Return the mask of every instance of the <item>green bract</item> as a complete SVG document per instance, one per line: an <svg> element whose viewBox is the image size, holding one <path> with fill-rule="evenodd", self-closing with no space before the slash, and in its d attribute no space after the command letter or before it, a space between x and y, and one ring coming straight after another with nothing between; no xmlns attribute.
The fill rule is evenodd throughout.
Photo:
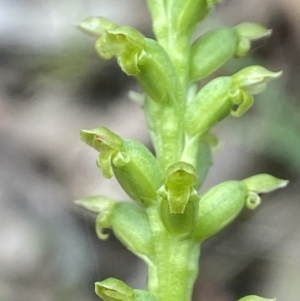
<svg viewBox="0 0 300 301"><path fill-rule="evenodd" d="M286 186L288 182L266 174L259 174L240 181L226 181L213 187L201 197L198 191L204 182L213 159L212 152L218 144L218 139L210 130L230 114L236 117L242 116L253 104L253 96L265 90L269 82L279 77L282 72L272 72L260 66L247 67L233 74L215 78L207 82L206 78L219 69L232 58L241 58L249 53L252 41L269 36L272 31L259 24L248 22L231 27L222 27L211 30L201 36L195 36L197 26L213 9L218 0L146 0L152 17L154 38L149 38L131 26L120 25L103 17L89 17L79 24L80 29L96 38L96 51L104 59L114 58L126 74L134 77L142 88L142 93L131 92L143 109L154 150L153 154L144 144L134 140L123 138L104 127L80 131L81 139L100 153L97 162L105 178L115 178L134 203L117 201L103 196L94 196L75 202L81 206L98 214L96 218L96 231L100 239L107 239L106 229L111 229L116 237L131 251L145 261L148 267L148 290L136 290L119 280L112 278L96 283L96 293L105 301L191 301L192 291L198 273L201 244L222 230L238 216L245 206L249 209L254 209L261 203L260 195ZM272 301L258 296L247 296L238 301ZM202 79L206 79L205 85L198 85Z"/></svg>

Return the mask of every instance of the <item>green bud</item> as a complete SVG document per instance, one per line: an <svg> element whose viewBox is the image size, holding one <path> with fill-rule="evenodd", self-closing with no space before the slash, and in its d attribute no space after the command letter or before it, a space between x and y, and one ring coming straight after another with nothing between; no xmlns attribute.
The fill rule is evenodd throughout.
<svg viewBox="0 0 300 301"><path fill-rule="evenodd" d="M100 282L96 282L95 285L95 291L97 295L105 301L134 301L134 290L122 281L114 278L109 278L105 280Z"/></svg>
<svg viewBox="0 0 300 301"><path fill-rule="evenodd" d="M160 202L160 213L161 219L165 227L171 234L175 235L190 234L194 228L195 224L195 219L197 215L197 209L199 197L194 187L197 181L196 171L192 165L184 162L177 162L168 168L166 172L165 184L158 190L158 195L161 197Z"/></svg>
<svg viewBox="0 0 300 301"><path fill-rule="evenodd" d="M111 163L113 157L120 155L120 152L123 147L123 142L122 138L108 129L104 127L99 127L91 130L81 130L80 135L81 139L90 146L100 152L100 155L98 160L98 164L102 170L104 177L109 178L113 177L113 171Z"/></svg>
<svg viewBox="0 0 300 301"><path fill-rule="evenodd" d="M238 39L238 36L234 28L224 27L222 28L216 29L208 32L196 40L193 44L191 50L190 75L190 80L193 81L200 80L204 78L218 69L231 58L233 57L236 51L236 47Z"/></svg>
<svg viewBox="0 0 300 301"><path fill-rule="evenodd" d="M196 171L193 166L187 163L183 162L177 162L168 168L166 172L165 184L159 189L158 194L163 198L167 199L169 206L169 212L177 214L183 213L188 202L192 194L197 194L197 193L194 187L196 183L197 179Z"/></svg>
<svg viewBox="0 0 300 301"><path fill-rule="evenodd" d="M159 211L160 209L160 216L163 223L168 232L174 235L179 236L191 234L194 229L198 210L197 211L199 197L195 197L190 199L186 205L183 213L171 213L169 203L167 199L163 198L161 199L160 206Z"/></svg>
<svg viewBox="0 0 300 301"><path fill-rule="evenodd" d="M194 236L197 241L203 241L216 234L220 231L235 219L243 208L245 206L249 209L254 209L259 205L261 201L258 194L271 192L277 189L285 187L289 181L278 179L266 174L261 174L253 176L241 181L229 181L219 184L208 191L202 198L199 203L199 212L196 223Z"/></svg>
<svg viewBox="0 0 300 301"><path fill-rule="evenodd" d="M114 175L127 194L134 200L141 202L144 206L148 206L156 200L156 191L161 186L161 182L163 178L162 171L158 162L149 149L140 142L128 139L122 140L122 138L104 127L101 127L90 130L81 130L81 136L82 140L100 152L98 163L105 177L110 178Z"/></svg>
<svg viewBox="0 0 300 301"><path fill-rule="evenodd" d="M104 197L98 196L93 197L93 208L97 210L102 210L98 215L96 219L96 232L99 238L104 240L108 238L108 234L104 233L104 229L112 229L116 237L128 248L137 255L142 257L147 256L151 256L153 247L152 242L152 232L148 217L144 209L132 203L126 202L118 202L105 200ZM91 198L87 198L86 200L81 200L77 203L85 208L90 207L91 202ZM96 208L94 207L97 202Z"/></svg>
<svg viewBox="0 0 300 301"><path fill-rule="evenodd" d="M148 217L144 209L140 207L135 204L126 202L119 202L113 207L113 212L111 218L111 227L116 237L128 248L137 255L141 257L145 256L150 257L153 253L152 232Z"/></svg>
<svg viewBox="0 0 300 301"><path fill-rule="evenodd" d="M287 186L289 181L287 180L283 180L275 177L268 174L260 174L248 178L243 180L242 182L244 183L248 190L259 194L262 193L268 193L278 189L283 188Z"/></svg>
<svg viewBox="0 0 300 301"><path fill-rule="evenodd" d="M212 30L200 37L193 43L191 50L190 77L191 81L195 81L203 79L221 67L230 59L234 57L241 57L246 55L249 51L251 47L251 41L265 37L271 34L271 31L260 25L255 23L251 23L242 23L232 28L228 27L223 27Z"/></svg>
<svg viewBox="0 0 300 301"><path fill-rule="evenodd" d="M282 75L282 71L278 72L272 72L263 67L259 66L249 66L236 73L232 76L232 81L234 86L241 88L248 91L249 93L253 94L257 94L263 92L266 88L267 83L281 76Z"/></svg>
<svg viewBox="0 0 300 301"><path fill-rule="evenodd" d="M201 136L226 117L230 113L235 116L239 116L245 112L252 105L253 101L252 96L247 92L234 87L233 86L231 77L220 77L211 81L203 87L188 105L184 117L184 124L186 131L189 136Z"/></svg>
<svg viewBox="0 0 300 301"><path fill-rule="evenodd" d="M184 118L184 123L186 131L189 136L201 136L228 115L230 114L236 117L243 115L253 104L253 99L252 94L256 94L261 92L265 89L268 82L280 76L282 72L273 73L262 67L258 66L251 66L243 69L230 77L220 77L211 81L202 88L190 102L187 107Z"/></svg>
<svg viewBox="0 0 300 301"><path fill-rule="evenodd" d="M175 69L167 53L160 44L153 40L145 38L142 34L133 27L125 26L120 26L112 22L105 18L99 17L91 17L82 22L78 27L91 35L100 36L96 43L96 49L99 55L105 59L116 58L122 70L128 75L135 76L147 94L154 100L160 102L175 101L178 88L178 81Z"/></svg>
<svg viewBox="0 0 300 301"><path fill-rule="evenodd" d="M248 193L247 189L240 181L227 181L216 186L209 190L200 200L197 220L194 232L194 237L196 241L203 241L218 233L235 219L244 207L247 199Z"/></svg>
<svg viewBox="0 0 300 301"><path fill-rule="evenodd" d="M88 210L92 211L96 213L99 213L96 219L96 232L98 237L103 240L107 239L110 236L102 231L105 229L111 227L111 221L114 208L117 202L104 196L91 196L86 198L78 200L75 201L76 204Z"/></svg>
<svg viewBox="0 0 300 301"><path fill-rule="evenodd" d="M261 297L254 295L250 295L245 297L244 297L238 300L239 301L276 301L276 299L269 299Z"/></svg>
<svg viewBox="0 0 300 301"><path fill-rule="evenodd" d="M112 161L112 166L115 177L124 190L133 200L141 202L141 205L148 206L156 200L156 191L161 185L163 177L162 171L157 160L147 147L146 147L140 142L128 139L124 141L124 147L121 152L122 157L126 159L122 164L118 163L117 156Z"/></svg>
<svg viewBox="0 0 300 301"><path fill-rule="evenodd" d="M178 83L178 78L173 64L169 56L162 46L154 40L145 38L145 43L145 49L144 47L145 54L139 62L139 68L140 72L136 76L136 77L143 89L150 98L156 102L163 103L172 103L176 102L178 97L177 94L179 84Z"/></svg>

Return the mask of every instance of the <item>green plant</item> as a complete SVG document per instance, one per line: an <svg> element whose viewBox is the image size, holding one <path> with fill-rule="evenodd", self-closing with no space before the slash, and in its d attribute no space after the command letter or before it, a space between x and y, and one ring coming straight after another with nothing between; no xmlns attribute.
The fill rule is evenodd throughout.
<svg viewBox="0 0 300 301"><path fill-rule="evenodd" d="M256 23L242 23L232 28L224 27L210 31L191 42L196 27L212 10L217 0L148 0L156 40L147 38L133 27L119 25L103 17L91 17L80 23L79 28L97 38L96 49L100 56L106 59L115 57L124 73L136 78L143 90L143 108L155 151L155 156L140 142L122 138L104 127L81 131L81 139L99 152L98 164L106 178L115 177L133 202L119 202L103 196L94 196L76 201L79 205L97 213L96 228L99 239L108 238L103 229L111 228L118 239L134 253L145 261L148 266L148 290L134 290L119 280L111 278L96 283L96 293L106 301L156 300L161 301L190 301L197 273L201 244L216 234L234 220L245 206L252 210L260 204L260 195L286 186L288 182L266 174L261 174L239 181L227 181L212 188L201 197L199 191L211 164L211 149L217 142L216 137L210 132L212 128L230 114L237 117L242 115L253 105L253 95L264 91L268 82L280 76L281 72L273 73L260 66L247 67L231 76L217 77L198 89L199 82L206 78L232 58L245 56L251 48L251 41L270 35L271 31ZM246 296L239 301L271 300L255 296Z"/></svg>

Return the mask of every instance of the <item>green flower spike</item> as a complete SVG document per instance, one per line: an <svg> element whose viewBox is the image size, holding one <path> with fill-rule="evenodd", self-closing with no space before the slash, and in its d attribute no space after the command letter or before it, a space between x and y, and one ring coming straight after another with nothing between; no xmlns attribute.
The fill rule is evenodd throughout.
<svg viewBox="0 0 300 301"><path fill-rule="evenodd" d="M244 297L238 300L239 301L276 301L276 299L269 299L261 297L254 295L250 295L245 297Z"/></svg>
<svg viewBox="0 0 300 301"><path fill-rule="evenodd" d="M140 142L128 139L122 140L122 138L104 127L100 127L92 130L81 130L81 136L82 140L100 152L98 163L105 177L110 178L114 175L126 193L134 200L139 201L143 206L148 206L156 200L156 190L160 187L163 177L161 169L158 162L151 152Z"/></svg>
<svg viewBox="0 0 300 301"><path fill-rule="evenodd" d="M260 198L257 193L268 193L286 186L287 182L266 174L251 177L241 181L230 181L224 182L214 187L204 194L199 203L199 211L195 228L194 236L197 241L203 241L211 237L219 232L234 220L245 206L249 209L255 209L260 203Z"/></svg>
<svg viewBox="0 0 300 301"><path fill-rule="evenodd" d="M245 113L253 104L253 99L252 94L256 94L261 92L266 88L266 84L272 80L280 76L281 72L273 73L262 67L258 66L251 66L243 69L230 77L220 77L211 81L202 88L191 101L188 106L185 113L185 127L186 131L189 136L201 136L231 113L232 116L238 117Z"/></svg>

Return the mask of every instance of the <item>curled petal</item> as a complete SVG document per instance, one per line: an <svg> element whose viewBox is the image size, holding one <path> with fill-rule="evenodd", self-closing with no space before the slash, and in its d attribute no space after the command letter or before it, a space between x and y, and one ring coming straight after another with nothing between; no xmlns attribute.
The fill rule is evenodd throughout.
<svg viewBox="0 0 300 301"><path fill-rule="evenodd" d="M247 208L252 210L257 208L260 204L261 202L261 198L256 193L250 192L249 193L246 200L246 204Z"/></svg>
<svg viewBox="0 0 300 301"><path fill-rule="evenodd" d="M231 113L231 115L235 117L239 117L243 115L253 104L254 100L252 95L246 91L244 90L240 90L240 96L237 102L235 103L234 101L232 102L238 106L232 109L230 113Z"/></svg>

